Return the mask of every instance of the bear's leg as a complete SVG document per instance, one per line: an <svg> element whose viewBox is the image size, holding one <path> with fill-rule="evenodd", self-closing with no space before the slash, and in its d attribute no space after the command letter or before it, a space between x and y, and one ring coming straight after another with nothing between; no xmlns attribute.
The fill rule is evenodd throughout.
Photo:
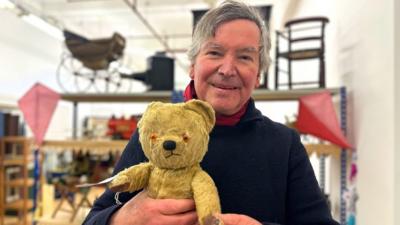
<svg viewBox="0 0 400 225"><path fill-rule="evenodd" d="M192 187L194 199L196 206L196 210L198 215L199 221L201 225L223 225L222 221L221 221L213 215L217 213L221 213L221 211L218 193L215 185L213 181L209 175L203 171L201 171L196 173L193 179L192 183Z"/></svg>

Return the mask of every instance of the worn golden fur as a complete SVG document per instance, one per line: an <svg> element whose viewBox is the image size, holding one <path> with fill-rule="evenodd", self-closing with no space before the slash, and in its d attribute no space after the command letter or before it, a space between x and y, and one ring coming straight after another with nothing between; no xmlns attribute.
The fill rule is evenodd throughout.
<svg viewBox="0 0 400 225"><path fill-rule="evenodd" d="M149 105L138 124L140 141L144 152L149 162L136 165L121 171L111 183L109 187L114 191L126 191L133 192L144 188L147 189L148 195L153 198L171 198L180 199L193 198L195 202L200 225L209 224L218 224L218 222L212 219L214 214L221 211L217 190L212 179L206 172L202 170L199 164L203 158L207 150L209 138L209 133L213 128L215 121L215 114L213 109L208 103L198 100L192 100L185 103L172 104L168 103L154 102ZM174 148L170 147L165 147L165 142L175 143Z"/></svg>

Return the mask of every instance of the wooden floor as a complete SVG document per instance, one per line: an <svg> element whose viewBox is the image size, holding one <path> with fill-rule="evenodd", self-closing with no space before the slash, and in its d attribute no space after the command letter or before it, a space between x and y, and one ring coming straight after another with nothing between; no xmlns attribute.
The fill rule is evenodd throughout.
<svg viewBox="0 0 400 225"><path fill-rule="evenodd" d="M72 209L69 204L65 200L62 204L60 209L53 218L52 215L56 207L59 203L59 200L54 201L52 209L48 210L43 210L47 212L42 214L44 215L39 219L39 225L60 225L69 224L73 225L77 224L81 224L91 209L86 205L80 208L77 212L75 218L71 220L73 214ZM88 198L91 203L93 203L95 199L99 196L104 192L104 188L100 187L92 187L88 195ZM78 193L75 202L76 206L81 198L82 197Z"/></svg>
<svg viewBox="0 0 400 225"><path fill-rule="evenodd" d="M53 218L49 215L44 215L38 220L38 224L41 225L80 225L84 222L83 221L90 209L90 208L85 207L81 209L80 209L77 214L74 220L72 221L71 222L71 217L72 213L71 212L63 211L59 211L55 217Z"/></svg>

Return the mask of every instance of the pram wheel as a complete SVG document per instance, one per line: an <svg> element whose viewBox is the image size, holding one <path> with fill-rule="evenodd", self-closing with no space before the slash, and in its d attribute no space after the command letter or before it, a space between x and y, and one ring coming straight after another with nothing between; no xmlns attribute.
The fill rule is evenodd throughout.
<svg viewBox="0 0 400 225"><path fill-rule="evenodd" d="M120 68L120 64L119 61L115 61L110 63L108 70L101 70L95 71L96 75L95 76L94 84L94 88L96 92L103 93L117 93L115 92L123 93L127 93L130 91L131 87L131 80L126 79L122 79L122 78L118 70Z"/></svg>
<svg viewBox="0 0 400 225"><path fill-rule="evenodd" d="M63 53L62 58L61 56L61 61L57 69L57 81L60 86L62 90L68 93L81 93L89 91L89 90L93 84L95 79L94 74L91 70L86 68L80 61L74 58L68 53Z"/></svg>

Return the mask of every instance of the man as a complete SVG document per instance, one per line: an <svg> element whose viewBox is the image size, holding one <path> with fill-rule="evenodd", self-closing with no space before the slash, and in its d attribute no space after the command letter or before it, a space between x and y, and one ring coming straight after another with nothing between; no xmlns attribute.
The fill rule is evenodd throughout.
<svg viewBox="0 0 400 225"><path fill-rule="evenodd" d="M270 47L267 31L257 12L252 8L242 3L231 1L226 1L216 8L206 13L196 26L193 36L193 42L188 54L191 61L190 76L192 80L185 92L185 99L197 98L209 102L216 112L217 120L216 125L210 135L209 149L201 165L214 179L219 192L223 214L215 216L226 225L258 225L262 224L313 225L338 225L332 220L324 198L320 191L307 155L296 133L289 129L264 117L255 107L251 97L252 91L259 86L260 73L268 67L269 61L268 54ZM122 193L118 196L107 190L95 203L84 224L132 224L193 225L198 223L193 200L154 199L148 198L144 190L139 193ZM138 134L135 132L115 169L115 173L132 165L146 160L138 141Z"/></svg>

